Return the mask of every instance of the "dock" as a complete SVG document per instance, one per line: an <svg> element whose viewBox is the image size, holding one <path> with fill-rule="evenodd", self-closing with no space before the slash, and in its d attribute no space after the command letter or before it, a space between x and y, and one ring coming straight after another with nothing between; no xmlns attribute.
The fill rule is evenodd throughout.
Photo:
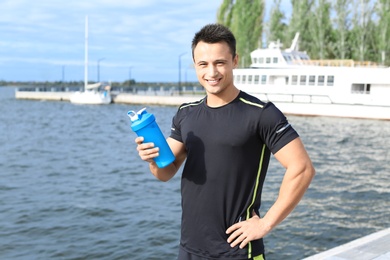
<svg viewBox="0 0 390 260"><path fill-rule="evenodd" d="M390 260L390 228L386 229L352 241L334 248L312 256L302 259L305 260Z"/></svg>
<svg viewBox="0 0 390 260"><path fill-rule="evenodd" d="M113 96L113 103L132 104L160 105L169 106L179 106L184 103L194 102L203 98L205 96L197 95L174 95L170 96L164 95L166 96L156 95L152 96L148 95L141 95L125 93L121 93Z"/></svg>
<svg viewBox="0 0 390 260"><path fill-rule="evenodd" d="M46 91L47 92L41 91L16 91L15 94L15 99L39 100L62 101L68 101L70 100L70 96L73 92L66 92Z"/></svg>
<svg viewBox="0 0 390 260"><path fill-rule="evenodd" d="M145 95L126 93L111 93L112 97L112 102L115 103L129 104L152 105L177 106L182 104L199 100L205 96L199 95ZM72 92L42 91L15 91L15 99L37 100L60 101L69 101Z"/></svg>

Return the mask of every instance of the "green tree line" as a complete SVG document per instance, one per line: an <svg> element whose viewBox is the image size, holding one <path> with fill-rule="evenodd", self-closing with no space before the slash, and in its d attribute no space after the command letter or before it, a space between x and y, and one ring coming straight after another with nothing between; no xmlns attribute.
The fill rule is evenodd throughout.
<svg viewBox="0 0 390 260"><path fill-rule="evenodd" d="M217 22L225 25L230 28L237 38L237 51L241 58L240 67L246 67L250 65L250 52L258 48L263 47L273 41L280 41L285 49L289 47L296 33L300 32L299 43L299 49L307 52L312 59L351 59L359 61L370 61L389 66L390 62L390 0L290 0L291 10L287 14L281 7L281 0L273 0L272 6L268 7L270 11L268 21L264 21L265 5L265 0L223 0L217 13Z"/></svg>

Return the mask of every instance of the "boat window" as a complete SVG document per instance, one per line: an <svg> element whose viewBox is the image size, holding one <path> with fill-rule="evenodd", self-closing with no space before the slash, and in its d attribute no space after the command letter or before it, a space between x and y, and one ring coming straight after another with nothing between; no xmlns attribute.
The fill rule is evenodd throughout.
<svg viewBox="0 0 390 260"><path fill-rule="evenodd" d="M273 63L277 63L276 64L278 63L278 58L276 57L273 58Z"/></svg>
<svg viewBox="0 0 390 260"><path fill-rule="evenodd" d="M309 85L313 86L314 84L315 86L315 76L314 75L310 75L309 78Z"/></svg>
<svg viewBox="0 0 390 260"><path fill-rule="evenodd" d="M243 75L242 78L242 83L245 84L246 82L246 75Z"/></svg>
<svg viewBox="0 0 390 260"><path fill-rule="evenodd" d="M334 76L330 75L328 76L327 77L327 86L333 86L334 82Z"/></svg>
<svg viewBox="0 0 390 260"><path fill-rule="evenodd" d="M254 84L259 84L259 75L255 75L254 80Z"/></svg>
<svg viewBox="0 0 390 260"><path fill-rule="evenodd" d="M240 75L237 75L237 83L240 83Z"/></svg>
<svg viewBox="0 0 390 260"><path fill-rule="evenodd" d="M256 56L253 60L253 63L256 64L257 63L257 59Z"/></svg>
<svg viewBox="0 0 390 260"><path fill-rule="evenodd" d="M297 85L298 77L297 75L293 75L292 78L292 85Z"/></svg>
<svg viewBox="0 0 390 260"><path fill-rule="evenodd" d="M259 58L259 62L260 64L264 63L264 58L262 57Z"/></svg>
<svg viewBox="0 0 390 260"><path fill-rule="evenodd" d="M306 55L302 54L299 55L299 56L301 60L308 60Z"/></svg>
<svg viewBox="0 0 390 260"><path fill-rule="evenodd" d="M324 86L325 76L321 75L319 76L318 77L318 86Z"/></svg>
<svg viewBox="0 0 390 260"><path fill-rule="evenodd" d="M271 58L269 57L266 58L266 62L267 64L271 63Z"/></svg>
<svg viewBox="0 0 390 260"><path fill-rule="evenodd" d="M301 75L300 78L300 85L306 85L306 75Z"/></svg>
<svg viewBox="0 0 390 260"><path fill-rule="evenodd" d="M356 84L352 84L352 86L351 93L356 94L370 94L371 86L371 84L360 84L354 83Z"/></svg>
<svg viewBox="0 0 390 260"><path fill-rule="evenodd" d="M252 84L252 75L249 75L248 78L248 84Z"/></svg>
<svg viewBox="0 0 390 260"><path fill-rule="evenodd" d="M353 84L352 85L351 93L360 94L364 94L365 92L365 84L355 84L357 83Z"/></svg>
<svg viewBox="0 0 390 260"><path fill-rule="evenodd" d="M267 76L266 75L262 75L261 82L261 84L266 84Z"/></svg>

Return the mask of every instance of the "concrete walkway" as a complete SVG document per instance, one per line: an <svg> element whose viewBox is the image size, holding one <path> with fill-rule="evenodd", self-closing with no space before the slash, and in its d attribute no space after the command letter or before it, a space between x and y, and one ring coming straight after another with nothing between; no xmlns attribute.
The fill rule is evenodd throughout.
<svg viewBox="0 0 390 260"><path fill-rule="evenodd" d="M199 100L205 96L197 95L180 96L178 95L169 96L147 95L138 95L126 93L120 93L118 94L112 94L112 99L113 103L133 104L150 105L157 105L178 106L182 104ZM16 91L15 95L16 99L39 100L62 101L69 101L72 92L62 92L24 91Z"/></svg>

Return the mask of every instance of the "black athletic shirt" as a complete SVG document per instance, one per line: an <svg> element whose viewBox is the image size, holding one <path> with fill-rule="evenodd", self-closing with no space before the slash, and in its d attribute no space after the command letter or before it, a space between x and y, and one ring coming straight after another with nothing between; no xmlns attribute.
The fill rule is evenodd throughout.
<svg viewBox="0 0 390 260"><path fill-rule="evenodd" d="M184 143L187 153L187 158L183 169L181 189L182 195L182 207L181 246L190 253L208 258L225 259L247 259L264 253L264 247L262 239L250 242L244 249L231 248L227 241L226 229L235 223L250 218L253 210L259 214L262 187L266 174L271 152L275 153L280 149L298 136L297 132L292 128L283 114L271 103L265 103L256 98L241 91L236 99L228 104L217 108L211 108L206 105L206 98L196 102L181 105L172 121L171 138Z"/></svg>

